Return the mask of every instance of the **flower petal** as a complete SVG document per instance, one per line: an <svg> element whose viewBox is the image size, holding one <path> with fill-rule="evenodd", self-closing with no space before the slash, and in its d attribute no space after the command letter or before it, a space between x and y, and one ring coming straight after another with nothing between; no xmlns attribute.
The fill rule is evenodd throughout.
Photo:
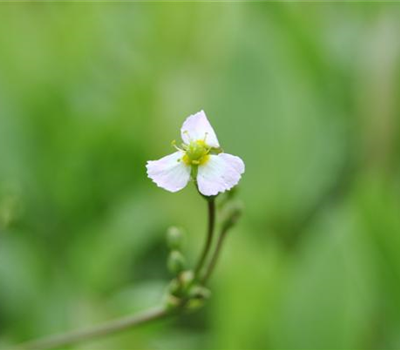
<svg viewBox="0 0 400 350"><path fill-rule="evenodd" d="M183 141L188 145L191 141L206 140L206 144L214 148L219 148L220 146L216 135L214 130L208 120L204 111L201 111L197 113L188 117L184 123L181 129L181 136Z"/></svg>
<svg viewBox="0 0 400 350"><path fill-rule="evenodd" d="M182 160L183 155L184 157L184 152L178 151L159 160L155 161L147 161L147 171L148 177L152 179L157 185L157 186L165 189L171 192L176 192L182 189L186 186L190 179L191 167L186 165Z"/></svg>
<svg viewBox="0 0 400 350"><path fill-rule="evenodd" d="M241 177L245 170L245 166L241 158L226 153L222 153L218 155L211 155L209 160L204 166L199 166L197 179L199 191L206 196L213 196L231 189L232 188L237 185Z"/></svg>

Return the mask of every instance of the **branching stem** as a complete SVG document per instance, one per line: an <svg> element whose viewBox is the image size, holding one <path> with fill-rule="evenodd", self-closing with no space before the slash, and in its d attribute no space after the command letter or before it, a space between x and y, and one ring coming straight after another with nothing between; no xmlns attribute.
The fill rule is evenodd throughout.
<svg viewBox="0 0 400 350"><path fill-rule="evenodd" d="M135 315L114 320L86 330L79 330L35 340L18 345L14 350L45 350L59 348L86 341L99 338L129 329L150 323L157 320L163 319L169 316L179 314L186 306L188 299L184 299L181 304L174 308L168 309L164 307L155 308ZM208 224L206 241L198 262L195 269L195 279L203 285L208 280L214 268L226 234L227 229L221 233L215 250L204 276L202 278L201 274L211 249L214 234L216 214L215 201L215 197L207 198L208 208Z"/></svg>
<svg viewBox="0 0 400 350"><path fill-rule="evenodd" d="M139 314L118 319L106 323L86 330L78 330L63 334L48 337L25 343L19 345L15 350L42 350L58 348L92 339L106 336L118 332L149 323L149 322L161 319L173 314L173 310L169 310L160 307L149 310Z"/></svg>

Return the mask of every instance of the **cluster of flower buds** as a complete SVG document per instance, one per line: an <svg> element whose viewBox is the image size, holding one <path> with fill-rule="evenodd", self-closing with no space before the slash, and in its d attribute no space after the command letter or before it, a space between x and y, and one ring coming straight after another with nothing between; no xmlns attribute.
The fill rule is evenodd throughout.
<svg viewBox="0 0 400 350"><path fill-rule="evenodd" d="M171 227L167 232L167 244L170 251L169 254L167 263L168 269L173 275L177 276L185 270L186 266L186 260L182 253L183 235L182 230L176 227Z"/></svg>
<svg viewBox="0 0 400 350"><path fill-rule="evenodd" d="M194 272L187 268L186 259L182 252L182 248L184 237L183 230L176 227L171 227L167 232L167 245L170 251L169 252L167 263L168 269L174 276L174 278L169 285L166 300L166 306L169 308L175 308L179 306L184 306L186 310L194 310L200 307L202 307L206 299L210 298L210 292L196 281Z"/></svg>
<svg viewBox="0 0 400 350"><path fill-rule="evenodd" d="M226 232L234 226L235 226L242 214L243 210L243 205L241 201L235 200L230 200L232 201L227 201L222 208L221 213L221 228L222 232Z"/></svg>

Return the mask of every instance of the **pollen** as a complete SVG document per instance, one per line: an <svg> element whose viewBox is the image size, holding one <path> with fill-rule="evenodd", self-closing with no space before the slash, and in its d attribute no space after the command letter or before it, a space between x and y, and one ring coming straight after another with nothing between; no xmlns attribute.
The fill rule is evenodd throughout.
<svg viewBox="0 0 400 350"><path fill-rule="evenodd" d="M192 142L184 147L185 151L185 155L183 156L182 161L187 165L193 165L197 166L206 164L210 158L209 153L211 149L204 140L198 140Z"/></svg>

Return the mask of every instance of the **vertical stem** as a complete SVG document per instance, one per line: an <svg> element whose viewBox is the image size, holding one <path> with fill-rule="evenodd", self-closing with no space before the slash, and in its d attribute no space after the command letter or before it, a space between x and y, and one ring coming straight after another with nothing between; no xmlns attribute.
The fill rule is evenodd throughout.
<svg viewBox="0 0 400 350"><path fill-rule="evenodd" d="M208 206L208 225L206 241L201 255L199 260L195 269L195 276L197 280L198 278L201 273L211 247L214 232L215 222L215 199L216 198L212 197L211 198L207 198Z"/></svg>

